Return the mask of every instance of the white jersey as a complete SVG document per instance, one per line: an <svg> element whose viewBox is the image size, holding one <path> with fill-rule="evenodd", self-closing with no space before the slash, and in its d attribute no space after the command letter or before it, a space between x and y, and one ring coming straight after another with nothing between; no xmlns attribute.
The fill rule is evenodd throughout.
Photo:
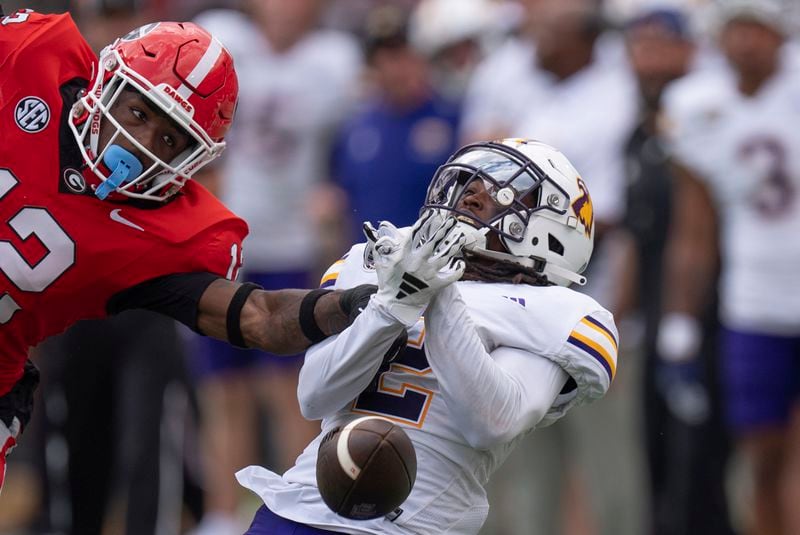
<svg viewBox="0 0 800 535"><path fill-rule="evenodd" d="M734 74L726 68L697 73L677 83L665 96L665 125L675 156L705 182L715 203L721 242L720 314L724 324L735 329L781 335L800 335L800 280L796 274L800 263L800 241L797 236L800 221L800 140L795 127L800 121L800 76L797 69L784 69L767 82L755 96L747 97L739 92Z"/></svg>
<svg viewBox="0 0 800 535"><path fill-rule="evenodd" d="M223 160L224 177L222 199L230 209L248 221L251 231L245 242L246 258L245 269L252 271L278 271L306 269L317 250L311 220L308 216L310 193L315 185L327 177L329 144L332 132L344 116L356 91L361 65L361 54L356 43L349 35L331 30L313 30L285 52L276 52L258 28L242 14L233 11L217 10L203 14L196 20L228 48L234 59L240 87L238 108Z"/></svg>
<svg viewBox="0 0 800 535"><path fill-rule="evenodd" d="M328 350L339 341L334 336L309 350L301 379L299 394L303 406L303 389L318 393L323 417L321 434L306 448L293 467L281 477L261 467L249 467L236 474L241 484L257 493L274 513L298 522L343 533L429 534L433 533L476 534L487 516L488 504L483 486L531 425L496 440L481 439L485 430L471 424L470 416L487 422L487 427L504 419L513 408L486 414L491 404L480 405L482 398L491 399L497 388L489 372L481 371L465 380L451 376L457 368L469 375L475 367L468 364L474 356L470 344L476 344L484 359L497 359L503 348L523 354L524 362L537 361L563 377L536 420L539 427L553 423L573 406L601 397L608 389L616 370L617 334L611 314L587 296L562 287L540 287L499 283L459 282L441 291L451 293L455 300L430 305L427 318L410 329L408 347L389 365L381 366L382 348L373 369L367 372L367 382L374 386L335 402L316 391L330 388L333 395L360 380L361 369L339 371L341 378L317 370L316 353ZM363 415L381 416L402 425L415 446L418 467L415 485L398 518L353 522L332 513L323 502L317 490L315 474L318 447L324 434ZM353 247L348 255L329 270L322 280L339 289L376 281L375 271L364 265L364 244ZM533 392L543 389L545 377L529 376L511 378ZM479 404L461 411L451 396L454 387ZM385 322L373 308L374 298L357 321ZM567 393L559 393L568 373L578 385ZM318 384L303 386L305 372L319 375ZM355 327L337 336L350 336L348 343L359 344ZM328 365L333 368L342 362L334 357ZM390 342L397 334L397 330L385 334ZM445 376L435 370L452 370ZM376 369L380 380L373 382Z"/></svg>

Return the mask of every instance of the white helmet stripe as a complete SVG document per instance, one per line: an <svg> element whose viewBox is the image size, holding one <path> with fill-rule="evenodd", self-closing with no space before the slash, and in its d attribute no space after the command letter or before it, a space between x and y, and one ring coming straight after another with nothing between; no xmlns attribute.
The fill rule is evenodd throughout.
<svg viewBox="0 0 800 535"><path fill-rule="evenodd" d="M216 38L212 38L209 46L197 64L185 80L194 87L198 87L203 81L214 65L217 61L224 50L222 45ZM182 84L176 91L183 99L188 100L192 93L192 90L186 84Z"/></svg>

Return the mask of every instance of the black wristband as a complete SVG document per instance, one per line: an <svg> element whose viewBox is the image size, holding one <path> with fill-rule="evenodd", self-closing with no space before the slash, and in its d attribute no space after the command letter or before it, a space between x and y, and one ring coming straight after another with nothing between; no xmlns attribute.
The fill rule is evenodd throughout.
<svg viewBox="0 0 800 535"><path fill-rule="evenodd" d="M241 311L249 295L255 290L263 288L256 284L247 282L242 284L235 292L228 306L226 317L226 327L228 340L230 344L240 348L247 348L247 346L241 332L240 321Z"/></svg>
<svg viewBox="0 0 800 535"><path fill-rule="evenodd" d="M299 313L299 321L301 329L305 337L315 344L328 337L319 327L314 316L314 309L319 298L331 292L331 290L316 289L307 293L301 302Z"/></svg>

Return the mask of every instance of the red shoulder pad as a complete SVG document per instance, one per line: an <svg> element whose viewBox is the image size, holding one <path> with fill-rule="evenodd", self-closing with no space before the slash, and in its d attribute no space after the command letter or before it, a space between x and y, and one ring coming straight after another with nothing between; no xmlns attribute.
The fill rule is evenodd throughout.
<svg viewBox="0 0 800 535"><path fill-rule="evenodd" d="M0 68L6 76L0 77L0 92L9 92L12 87L6 88L6 82L19 86L25 86L43 78L53 80L58 85L74 77L90 78L92 65L96 60L96 56L80 33L74 22L69 14L42 14L27 10L20 10L0 19Z"/></svg>
<svg viewBox="0 0 800 535"><path fill-rule="evenodd" d="M175 199L161 207L154 209L144 209L119 205L126 218L142 227L149 233L159 236L162 240L175 244L190 242L197 236L213 229L227 228L244 238L249 231L245 222L237 216L202 186L193 180L189 180Z"/></svg>
<svg viewBox="0 0 800 535"><path fill-rule="evenodd" d="M112 210L112 217L115 221L141 230L148 239L162 244L150 251L147 258L140 266L142 280L168 273L206 271L234 280L242 263L242 243L248 232L247 224L234 214L202 186L190 180L182 189L179 197L159 208L145 209L123 204Z"/></svg>

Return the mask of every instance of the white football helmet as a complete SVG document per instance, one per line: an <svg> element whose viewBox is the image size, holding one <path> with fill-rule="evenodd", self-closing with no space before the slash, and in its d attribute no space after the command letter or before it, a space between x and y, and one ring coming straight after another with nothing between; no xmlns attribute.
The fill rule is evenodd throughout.
<svg viewBox="0 0 800 535"><path fill-rule="evenodd" d="M574 167L560 151L543 143L525 139L505 139L497 141L472 144L462 148L438 169L431 182L423 209L433 209L453 212L465 228L478 226L479 232L471 231L472 238L465 248L480 255L517 263L546 275L550 282L562 286L587 283L581 274L587 266L593 249L594 231L593 205L586 186ZM480 180L498 207L497 213L488 220L476 219L474 215L459 207L467 185L474 180ZM487 232L497 233L506 251L487 250Z"/></svg>

